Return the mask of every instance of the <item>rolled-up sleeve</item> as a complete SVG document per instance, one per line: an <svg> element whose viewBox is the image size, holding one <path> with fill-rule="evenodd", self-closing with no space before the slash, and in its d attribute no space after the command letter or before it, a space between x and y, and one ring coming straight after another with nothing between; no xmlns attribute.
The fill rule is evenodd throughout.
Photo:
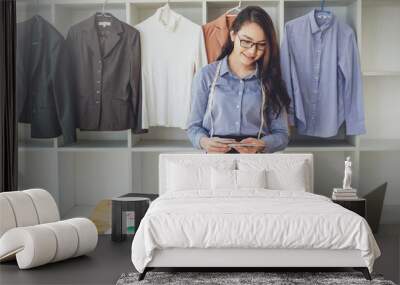
<svg viewBox="0 0 400 285"><path fill-rule="evenodd" d="M271 108L267 108L268 116L267 116L270 123L269 126L270 134L266 135L261 138L266 144L265 152L271 153L285 149L288 144L289 140L287 114L283 109L278 117L276 117L276 113L272 112Z"/></svg>
<svg viewBox="0 0 400 285"><path fill-rule="evenodd" d="M208 137L209 133L202 125L203 119L207 108L209 92L209 88L206 82L204 75L204 69L205 68L201 69L195 74L192 85L191 104L191 108L188 122L187 133L190 140L193 146L201 150L200 142L201 137Z"/></svg>

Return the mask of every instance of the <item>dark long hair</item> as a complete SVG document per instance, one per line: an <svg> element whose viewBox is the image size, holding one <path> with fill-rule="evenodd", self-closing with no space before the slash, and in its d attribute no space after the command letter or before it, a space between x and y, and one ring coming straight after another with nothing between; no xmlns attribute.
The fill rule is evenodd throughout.
<svg viewBox="0 0 400 285"><path fill-rule="evenodd" d="M260 72L260 77L265 90L266 95L264 109L264 114L267 107L269 104L277 118L284 107L289 114L289 109L290 99L288 95L285 83L282 79L280 63L280 56L279 47L273 23L267 12L258 6L248 6L239 13L231 26L230 30L237 34L238 32L245 23L253 22L261 27L267 39L267 48L269 51L265 52L263 57L260 58L257 62ZM222 49L222 51L217 60L221 60L226 56L230 55L234 47L234 45L229 36Z"/></svg>

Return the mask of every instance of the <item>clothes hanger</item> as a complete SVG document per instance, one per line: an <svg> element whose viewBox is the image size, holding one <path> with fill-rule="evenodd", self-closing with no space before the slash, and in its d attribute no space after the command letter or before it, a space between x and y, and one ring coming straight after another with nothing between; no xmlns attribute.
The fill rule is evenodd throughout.
<svg viewBox="0 0 400 285"><path fill-rule="evenodd" d="M105 13L107 2L108 4L108 0L104 0L103 3L102 8L102 12L98 12L97 11L96 16L108 17L112 17L112 15L110 13L106 12Z"/></svg>
<svg viewBox="0 0 400 285"><path fill-rule="evenodd" d="M96 13L96 17L101 18L104 20L98 23L98 24L104 27L107 25L111 25L111 21L112 15L110 13L106 12L105 13L107 2L108 4L108 0L104 0L103 3L102 8L102 12L98 12Z"/></svg>
<svg viewBox="0 0 400 285"><path fill-rule="evenodd" d="M225 13L226 15L231 14L234 12L235 12L239 13L241 10L241 5L242 1L240 0L238 6L234 7L230 9Z"/></svg>
<svg viewBox="0 0 400 285"><path fill-rule="evenodd" d="M331 12L327 10L324 9L325 3L326 0L321 0L320 3L320 9L316 9L315 12L315 16L319 19L325 19L331 16Z"/></svg>

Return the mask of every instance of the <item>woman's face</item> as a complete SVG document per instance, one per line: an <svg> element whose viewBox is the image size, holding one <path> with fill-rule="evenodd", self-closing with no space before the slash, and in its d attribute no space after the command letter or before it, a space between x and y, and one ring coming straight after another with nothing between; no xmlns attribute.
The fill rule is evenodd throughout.
<svg viewBox="0 0 400 285"><path fill-rule="evenodd" d="M268 50L268 46L266 41L266 37L261 27L257 24L252 22L247 23L243 24L239 31L235 33L231 30L230 37L234 44L234 48L232 54L237 57L242 64L249 67L254 65Z"/></svg>

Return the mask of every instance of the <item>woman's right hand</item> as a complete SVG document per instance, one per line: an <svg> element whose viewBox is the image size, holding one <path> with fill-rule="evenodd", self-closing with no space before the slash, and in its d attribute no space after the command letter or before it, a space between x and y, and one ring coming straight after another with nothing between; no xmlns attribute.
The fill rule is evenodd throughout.
<svg viewBox="0 0 400 285"><path fill-rule="evenodd" d="M221 142L221 139L217 137L211 137L213 138L206 137L202 137L200 140L200 146L208 153L225 153L231 150L231 147L228 146L228 143L235 143L235 140L230 140L224 139L224 142Z"/></svg>

